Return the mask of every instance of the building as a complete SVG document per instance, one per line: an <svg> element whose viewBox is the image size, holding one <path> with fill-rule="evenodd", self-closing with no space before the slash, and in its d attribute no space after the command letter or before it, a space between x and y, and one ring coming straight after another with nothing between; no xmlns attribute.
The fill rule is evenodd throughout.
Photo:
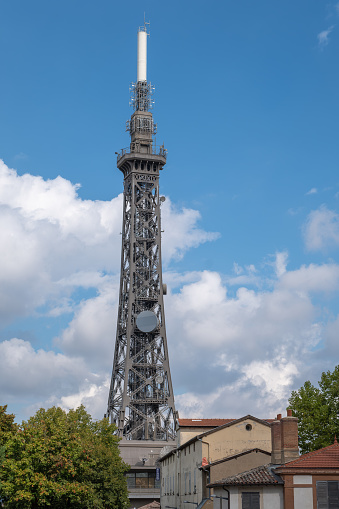
<svg viewBox="0 0 339 509"><path fill-rule="evenodd" d="M284 509L330 509L339 508L339 445L335 437L334 443L327 447L302 455L297 459L287 463L275 469L275 471L282 479L284 483Z"/></svg>
<svg viewBox="0 0 339 509"><path fill-rule="evenodd" d="M303 455L296 459L283 465L277 465L267 464L209 484L209 487L214 489L214 509L339 509L339 445L335 439L334 444L316 451Z"/></svg>
<svg viewBox="0 0 339 509"><path fill-rule="evenodd" d="M160 207L164 199L159 192L159 176L165 165L167 153L163 145L157 148L153 138L157 130L150 109L152 105L151 97L153 88L147 80L147 31L146 24L138 30L137 82L132 85L132 104L135 110L126 126L131 138L129 147L121 151L117 157L117 167L124 175L124 187L120 289L116 337L112 375L107 408L107 416L117 427L121 441L119 446L122 458L132 467L127 477L131 507L137 508L160 500L160 471L157 467L157 460L163 447L175 447L175 421L176 417L167 345L163 297L167 292L162 280L161 249L161 228Z"/></svg>
<svg viewBox="0 0 339 509"><path fill-rule="evenodd" d="M274 465L266 464L238 474L223 479L210 484L209 487L214 488L213 509L283 509L284 491L284 484L282 478L275 473Z"/></svg>
<svg viewBox="0 0 339 509"><path fill-rule="evenodd" d="M214 490L213 509L284 509L285 488L284 480L277 469L281 464L282 460L295 460L299 457L298 442L298 419L292 416L292 410L287 410L287 416L283 418L280 413L270 424L271 446L271 461L261 452L256 465L249 469L245 468L245 463L235 463L231 457L229 465L225 464L226 468L219 470L219 480L212 478L206 488ZM249 455L249 460L255 461L254 450ZM285 509L293 509L293 506L287 505ZM304 506L309 509L313 506Z"/></svg>
<svg viewBox="0 0 339 509"><path fill-rule="evenodd" d="M281 465L267 464L210 483L208 487L214 490L214 509L339 509L339 446L336 437L332 445L298 457L296 420L289 411L288 418L280 419L280 425L275 420L272 429L272 446L274 450L271 458L278 457L283 458L294 454L296 458ZM282 432L279 434L279 425ZM280 442L280 450L277 448Z"/></svg>
<svg viewBox="0 0 339 509"><path fill-rule="evenodd" d="M161 457L161 506L181 509L190 507L185 504L193 504L197 506L207 508L212 506L211 496L212 492L208 485L210 481L210 476L222 475L223 469L233 470L242 469L246 470L263 462L270 462L272 445L271 440L271 420L262 420L248 415L240 419L225 419L223 424L216 427L216 420L211 419L193 420L185 420L179 419L178 440L177 447L169 451Z"/></svg>

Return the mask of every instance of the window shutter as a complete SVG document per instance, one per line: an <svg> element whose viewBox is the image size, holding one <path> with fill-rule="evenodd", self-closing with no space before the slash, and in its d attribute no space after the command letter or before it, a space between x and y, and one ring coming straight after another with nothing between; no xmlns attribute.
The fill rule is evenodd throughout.
<svg viewBox="0 0 339 509"><path fill-rule="evenodd" d="M316 483L317 499L317 509L329 509L328 504L328 489L327 482L325 481L317 481Z"/></svg>
<svg viewBox="0 0 339 509"><path fill-rule="evenodd" d="M260 496L259 492L246 492L242 493L242 509L260 509Z"/></svg>
<svg viewBox="0 0 339 509"><path fill-rule="evenodd" d="M328 496L329 506L328 504L329 509L338 509L339 505L339 497L338 482L336 481L328 481Z"/></svg>
<svg viewBox="0 0 339 509"><path fill-rule="evenodd" d="M250 493L242 493L242 509L251 509L250 502Z"/></svg>

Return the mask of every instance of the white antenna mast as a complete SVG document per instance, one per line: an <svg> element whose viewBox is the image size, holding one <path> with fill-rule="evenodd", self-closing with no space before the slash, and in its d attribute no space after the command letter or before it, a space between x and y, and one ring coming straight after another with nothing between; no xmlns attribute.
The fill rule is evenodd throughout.
<svg viewBox="0 0 339 509"><path fill-rule="evenodd" d="M144 26L139 27L138 34L138 39L137 62L137 82L142 81L147 81L147 37L149 34L147 31L147 27L146 25L150 26L150 23L145 21L145 12L144 14Z"/></svg>

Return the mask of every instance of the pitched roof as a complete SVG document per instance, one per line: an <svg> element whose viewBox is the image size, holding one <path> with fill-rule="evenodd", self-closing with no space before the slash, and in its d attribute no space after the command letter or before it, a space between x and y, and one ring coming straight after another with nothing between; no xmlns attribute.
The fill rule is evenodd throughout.
<svg viewBox="0 0 339 509"><path fill-rule="evenodd" d="M274 473L272 465L268 464L267 465L263 465L237 475L226 478L207 485L207 487L227 486L236 485L247 486L260 485L272 485L283 484L282 480L279 476Z"/></svg>
<svg viewBox="0 0 339 509"><path fill-rule="evenodd" d="M139 508L140 509L160 509L160 503L154 500L154 501L150 503Z"/></svg>
<svg viewBox="0 0 339 509"><path fill-rule="evenodd" d="M279 467L279 472L284 472L284 470L293 469L327 469L332 468L339 469L339 445L335 439L334 444L312 452L302 455L298 458Z"/></svg>
<svg viewBox="0 0 339 509"><path fill-rule="evenodd" d="M178 421L180 427L218 427L222 425L230 422L234 420L235 419L223 419L219 418L205 419L183 419L179 418Z"/></svg>
<svg viewBox="0 0 339 509"><path fill-rule="evenodd" d="M191 419L183 419L179 418L177 421L180 427L218 427L232 423L241 421L247 419L253 419L257 421L263 421L267 423L271 423L275 419L259 419L250 415L245 416L237 419L231 418L224 419L220 418L198 419L199 418Z"/></svg>

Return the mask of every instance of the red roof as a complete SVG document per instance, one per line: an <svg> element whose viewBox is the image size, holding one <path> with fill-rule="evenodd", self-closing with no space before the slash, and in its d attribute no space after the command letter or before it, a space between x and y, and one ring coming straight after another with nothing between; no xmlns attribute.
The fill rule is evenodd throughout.
<svg viewBox="0 0 339 509"><path fill-rule="evenodd" d="M160 509L160 503L156 501L154 501L150 503L139 508L140 509Z"/></svg>
<svg viewBox="0 0 339 509"><path fill-rule="evenodd" d="M339 445L335 439L334 444L312 452L305 454L301 456L297 459L287 463L281 467L279 467L279 471L283 472L284 469L310 469L317 469L332 468L339 469Z"/></svg>
<svg viewBox="0 0 339 509"><path fill-rule="evenodd" d="M218 427L232 422L240 419L223 419L219 418L209 419L183 419L179 418L178 421L180 427ZM259 419L265 421L269 423L273 421L275 419ZM251 416L246 416L247 418L251 418Z"/></svg>
<svg viewBox="0 0 339 509"><path fill-rule="evenodd" d="M179 418L178 421L180 427L217 427L222 425L227 424L235 420L236 419L223 419L219 418L213 419L183 419Z"/></svg>

